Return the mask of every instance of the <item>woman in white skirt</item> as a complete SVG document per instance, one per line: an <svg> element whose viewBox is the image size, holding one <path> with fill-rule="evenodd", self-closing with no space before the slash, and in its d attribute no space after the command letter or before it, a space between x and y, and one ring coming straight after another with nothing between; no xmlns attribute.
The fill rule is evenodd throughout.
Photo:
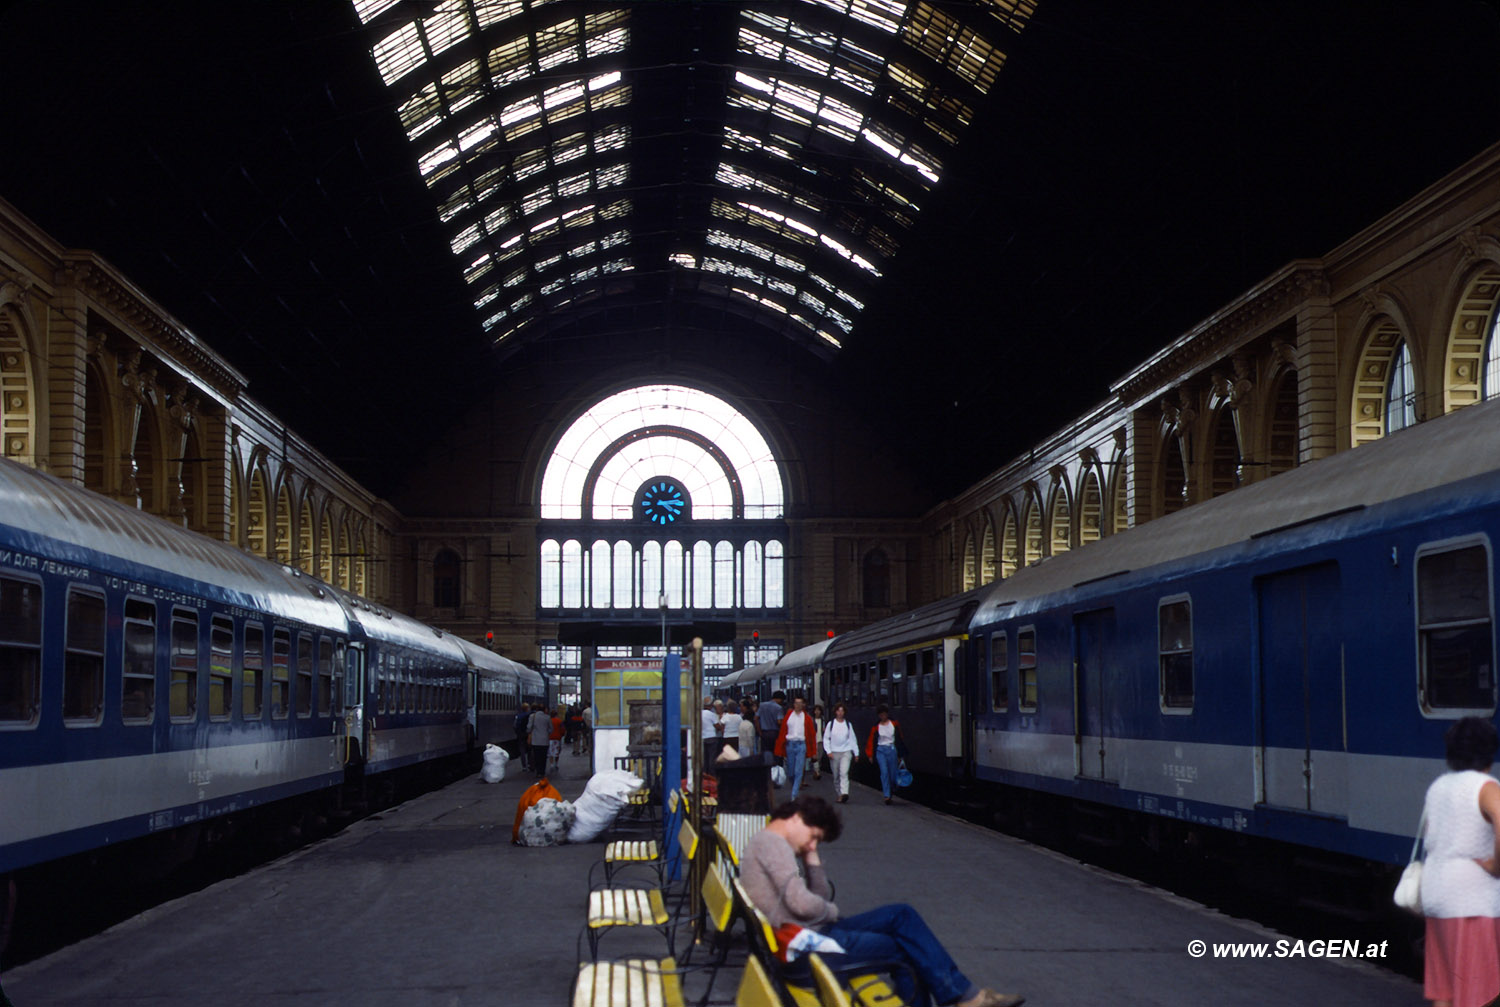
<svg viewBox="0 0 1500 1007"><path fill-rule="evenodd" d="M847 710L843 702L835 703L832 719L826 722L823 731L823 747L830 761L836 785L838 803L847 803L849 790L849 770L858 750L857 736L852 726L847 720Z"/></svg>

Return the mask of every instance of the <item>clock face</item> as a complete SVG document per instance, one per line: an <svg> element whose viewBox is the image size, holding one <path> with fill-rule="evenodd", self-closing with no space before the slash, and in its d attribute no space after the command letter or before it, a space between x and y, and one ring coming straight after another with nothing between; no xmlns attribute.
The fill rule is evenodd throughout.
<svg viewBox="0 0 1500 1007"><path fill-rule="evenodd" d="M641 489L639 496L640 517L655 524L666 525L673 523L685 514L687 503L686 494L671 480L654 480Z"/></svg>

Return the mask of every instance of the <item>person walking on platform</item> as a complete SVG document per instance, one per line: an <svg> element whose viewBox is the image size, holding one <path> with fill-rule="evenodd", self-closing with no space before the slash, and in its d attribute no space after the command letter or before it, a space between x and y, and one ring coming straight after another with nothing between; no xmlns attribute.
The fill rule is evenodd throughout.
<svg viewBox="0 0 1500 1007"><path fill-rule="evenodd" d="M817 932L842 947L842 954L819 952L836 967L841 956L851 961L893 961L909 963L912 971L896 970L895 981L902 1003L914 1007L928 1007L933 1002L969 1007L1018 1007L1025 998L978 987L963 974L919 913L908 904L890 904L846 918L832 899L832 890L820 857L820 844L838 839L842 826L837 811L826 801L810 794L776 807L768 824L747 842L740 873L747 895L778 930L791 923Z"/></svg>
<svg viewBox="0 0 1500 1007"><path fill-rule="evenodd" d="M884 803L888 805L892 804L892 789L897 774L899 761L905 755L906 747L898 721L891 718L888 705L882 704L877 708L877 723L870 728L865 748L865 756L876 764L879 770Z"/></svg>
<svg viewBox="0 0 1500 1007"><path fill-rule="evenodd" d="M513 728L518 749L518 753L523 769L530 769L530 745L528 734L531 711L529 703L521 702L513 722Z"/></svg>
<svg viewBox="0 0 1500 1007"><path fill-rule="evenodd" d="M1424 996L1438 1007L1479 1007L1500 997L1500 784L1489 772L1500 744L1495 725L1488 718L1468 717L1456 721L1446 733L1446 760L1450 771L1435 779L1426 793L1423 812L1425 857L1420 886L1421 911L1426 918Z"/></svg>
<svg viewBox="0 0 1500 1007"><path fill-rule="evenodd" d="M792 708L783 719L779 728L774 750L776 755L784 758L791 785L790 795L793 801L797 798L809 755L813 758L817 758L817 728L812 716L805 711L803 698L799 695L792 700Z"/></svg>
<svg viewBox="0 0 1500 1007"><path fill-rule="evenodd" d="M530 747L531 769L539 779L545 777L547 772L548 747L552 728L552 719L543 705L539 703L531 714L528 722L527 733Z"/></svg>
<svg viewBox="0 0 1500 1007"><path fill-rule="evenodd" d="M835 783L837 802L848 803L850 766L858 752L858 742L855 730L847 719L847 709L844 703L840 702L833 707L833 719L829 720L823 730L823 748L829 759Z"/></svg>
<svg viewBox="0 0 1500 1007"><path fill-rule="evenodd" d="M592 705L590 702L585 702L581 711L583 744L583 753L591 753L592 747L593 717Z"/></svg>
<svg viewBox="0 0 1500 1007"><path fill-rule="evenodd" d="M751 697L744 697L741 701L741 722L739 728L739 753L743 758L756 754L759 750L759 733L757 723L757 713L758 705L755 699Z"/></svg>
<svg viewBox="0 0 1500 1007"><path fill-rule="evenodd" d="M759 705L756 716L760 735L761 751L774 753L777 738L785 711L781 704L785 699L785 693L779 690L774 692L771 699Z"/></svg>
<svg viewBox="0 0 1500 1007"><path fill-rule="evenodd" d="M581 754L582 734L582 715L578 704L570 704L567 708L565 720L565 744L571 745L571 754L576 756Z"/></svg>
<svg viewBox="0 0 1500 1007"><path fill-rule="evenodd" d="M548 735L547 753L548 759L548 773L555 773L559 771L563 742L565 735L566 708L560 705L556 709L551 718L551 728Z"/></svg>
<svg viewBox="0 0 1500 1007"><path fill-rule="evenodd" d="M820 704L814 704L810 712L815 728L815 738L822 739L825 721L824 707ZM809 754L808 763L812 770L815 781L821 779L821 756L814 752Z"/></svg>

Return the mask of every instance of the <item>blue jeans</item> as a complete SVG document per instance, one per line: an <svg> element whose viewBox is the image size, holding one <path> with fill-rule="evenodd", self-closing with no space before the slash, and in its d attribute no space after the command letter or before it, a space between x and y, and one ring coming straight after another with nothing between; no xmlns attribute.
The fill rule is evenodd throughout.
<svg viewBox="0 0 1500 1007"><path fill-rule="evenodd" d="M845 950L849 961L896 961L910 964L918 979L914 988L909 972L896 971L896 986L903 1002L914 1007L928 1007L934 999L941 1004L953 1003L974 991L974 986L962 973L917 911L908 904L890 904L819 927L821 933L837 941ZM828 956L831 964L837 967L840 956Z"/></svg>
<svg viewBox="0 0 1500 1007"><path fill-rule="evenodd" d="M791 781L790 796L794 801L797 797L804 771L806 747L805 741L797 740L789 740L785 742L786 760L786 769Z"/></svg>
<svg viewBox="0 0 1500 1007"><path fill-rule="evenodd" d="M898 768L898 756L894 745L878 745L875 750L876 762L879 769L882 790L885 797L890 799Z"/></svg>

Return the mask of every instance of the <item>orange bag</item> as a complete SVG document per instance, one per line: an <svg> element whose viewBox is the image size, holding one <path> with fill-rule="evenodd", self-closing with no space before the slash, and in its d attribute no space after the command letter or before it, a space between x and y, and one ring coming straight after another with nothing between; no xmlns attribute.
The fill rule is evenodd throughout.
<svg viewBox="0 0 1500 1007"><path fill-rule="evenodd" d="M540 801L549 798L556 800L562 800L561 794L551 785L545 776L523 792L519 800L513 828L512 837L513 844L518 840L519 832L526 810Z"/></svg>

